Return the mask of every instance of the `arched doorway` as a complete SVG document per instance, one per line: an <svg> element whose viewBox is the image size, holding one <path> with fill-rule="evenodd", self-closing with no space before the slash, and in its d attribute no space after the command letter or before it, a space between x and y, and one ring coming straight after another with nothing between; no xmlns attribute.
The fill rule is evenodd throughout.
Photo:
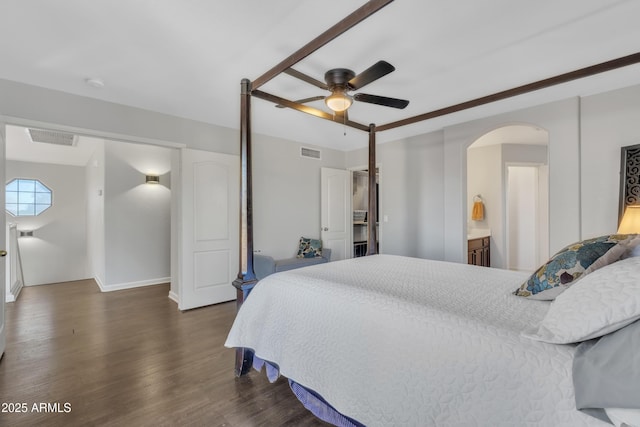
<svg viewBox="0 0 640 427"><path fill-rule="evenodd" d="M467 149L467 221L468 235L488 234L490 238L491 267L519 270L531 270L548 258L549 246L548 146L549 138L547 131L534 125L526 124L513 124L500 127L486 133L474 141ZM472 212L474 200L478 200L478 195L484 205L484 217L473 219Z"/></svg>

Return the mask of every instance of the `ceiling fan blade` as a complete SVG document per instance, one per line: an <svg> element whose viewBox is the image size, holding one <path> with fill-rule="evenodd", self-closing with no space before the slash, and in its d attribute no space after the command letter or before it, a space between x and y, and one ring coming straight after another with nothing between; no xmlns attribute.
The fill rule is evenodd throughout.
<svg viewBox="0 0 640 427"><path fill-rule="evenodd" d="M303 104L319 100L321 100L325 99L325 96L313 96L315 97L311 97L293 101L299 104ZM280 108L286 108L285 106L277 104L275 107Z"/></svg>
<svg viewBox="0 0 640 427"><path fill-rule="evenodd" d="M321 89L330 90L327 84L311 77L307 75L292 68L287 68L289 69L284 70L284 73L301 80L305 82L313 85Z"/></svg>
<svg viewBox="0 0 640 427"><path fill-rule="evenodd" d="M385 97L381 96L358 93L353 96L354 99L358 101L380 105L400 109L404 109L409 103L409 101L401 99Z"/></svg>
<svg viewBox="0 0 640 427"><path fill-rule="evenodd" d="M396 68L389 63L385 61L381 60L375 64L364 71L357 75L348 82L349 87L353 90L357 90L374 81L394 71Z"/></svg>

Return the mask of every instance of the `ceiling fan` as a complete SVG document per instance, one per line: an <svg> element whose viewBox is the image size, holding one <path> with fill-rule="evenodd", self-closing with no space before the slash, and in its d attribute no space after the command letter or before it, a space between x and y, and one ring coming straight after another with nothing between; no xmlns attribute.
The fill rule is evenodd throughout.
<svg viewBox="0 0 640 427"><path fill-rule="evenodd" d="M311 84L322 89L331 91L331 94L327 96L318 96L297 100L296 102L301 104L324 99L326 105L332 110L337 113L345 112L352 105L353 101L357 101L385 106L394 108L403 109L409 104L408 100L387 97L360 93L349 95L348 91L358 90L367 85L394 71L395 67L385 61L382 60L357 75L351 69L341 68L332 69L326 72L324 77L326 84L291 68L284 71L285 73ZM276 105L279 107L284 108L282 105Z"/></svg>

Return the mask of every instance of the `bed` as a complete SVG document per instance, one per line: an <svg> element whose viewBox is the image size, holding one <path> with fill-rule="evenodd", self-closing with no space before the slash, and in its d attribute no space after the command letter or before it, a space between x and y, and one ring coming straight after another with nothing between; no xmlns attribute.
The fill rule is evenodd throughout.
<svg viewBox="0 0 640 427"><path fill-rule="evenodd" d="M553 344L529 337L546 317L550 301L534 301L513 295L514 290L529 274L476 266L388 255L374 255L275 274L262 280L242 306L225 345L253 349L259 368L264 360L271 370L271 379L282 375L318 395L339 413L367 426L498 425L598 426L605 423L576 409L572 370L576 344Z"/></svg>
<svg viewBox="0 0 640 427"><path fill-rule="evenodd" d="M320 417L336 425L439 425L501 425L598 426L613 420L616 425L639 425L640 395L640 357L627 357L629 352L640 355L640 280L640 256L630 269L628 261L607 260L611 265L622 264L622 279L600 295L601 283L607 283L608 264L580 279L585 285L554 289L553 302L514 295L514 291L526 278L527 274L460 264L377 254L375 206L376 133L389 130L637 63L640 53L610 61L382 125L356 123L344 115L331 114L258 89L280 74L288 74L320 88L323 84L291 67L394 1L371 0L253 81L242 79L240 102L240 267L236 281L238 314L225 345L236 349L235 375L243 376L253 367L265 369L270 379L287 376L297 396ZM254 97L369 133L368 256L273 274L258 283L253 264L252 155L251 104ZM575 330L583 331L585 326L599 325L599 335L567 338ZM591 309L580 304L586 300Z"/></svg>

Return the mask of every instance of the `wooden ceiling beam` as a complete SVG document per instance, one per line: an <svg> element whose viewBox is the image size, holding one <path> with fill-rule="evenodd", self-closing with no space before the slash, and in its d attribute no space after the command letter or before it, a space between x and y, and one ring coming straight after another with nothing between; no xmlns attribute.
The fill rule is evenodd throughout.
<svg viewBox="0 0 640 427"><path fill-rule="evenodd" d="M291 55L272 68L261 76L254 80L252 84L252 89L257 89L272 79L297 63L331 41L392 2L394 0L371 0L359 8Z"/></svg>
<svg viewBox="0 0 640 427"><path fill-rule="evenodd" d="M321 110L274 95L258 90L252 90L251 95L278 105L294 109L314 116L320 118L348 126L363 131L369 131L369 127L359 123L349 120L345 120L343 115L333 115Z"/></svg>
<svg viewBox="0 0 640 427"><path fill-rule="evenodd" d="M497 101L502 100L545 88L583 78L610 71L627 66L640 63L640 52L629 55L559 75L492 94L443 108L376 127L376 131L381 131L388 130L457 112L472 108Z"/></svg>

